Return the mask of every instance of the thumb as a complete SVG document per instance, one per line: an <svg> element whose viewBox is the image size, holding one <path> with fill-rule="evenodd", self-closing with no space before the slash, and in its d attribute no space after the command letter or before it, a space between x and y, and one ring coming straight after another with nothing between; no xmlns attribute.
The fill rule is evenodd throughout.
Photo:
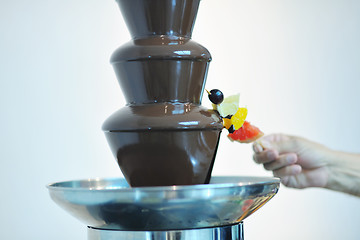
<svg viewBox="0 0 360 240"><path fill-rule="evenodd" d="M283 134L270 134L265 136L258 140L258 143L265 149L271 149L276 150L280 153L291 152L295 152L296 150L296 139L295 137Z"/></svg>

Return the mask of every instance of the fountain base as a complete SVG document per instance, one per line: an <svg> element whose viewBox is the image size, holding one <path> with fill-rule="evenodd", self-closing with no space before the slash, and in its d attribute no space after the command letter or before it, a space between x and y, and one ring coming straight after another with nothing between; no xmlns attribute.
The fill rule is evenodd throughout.
<svg viewBox="0 0 360 240"><path fill-rule="evenodd" d="M115 239L138 240L166 240L170 239L177 240L192 240L196 239L217 240L244 240L243 231L243 223L241 222L234 225L210 228L194 229L179 230L159 231L123 231L117 230L99 229L88 227L88 240L106 240Z"/></svg>

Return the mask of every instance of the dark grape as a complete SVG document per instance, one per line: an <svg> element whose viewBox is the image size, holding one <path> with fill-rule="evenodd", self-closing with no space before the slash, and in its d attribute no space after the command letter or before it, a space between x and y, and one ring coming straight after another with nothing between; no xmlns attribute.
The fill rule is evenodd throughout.
<svg viewBox="0 0 360 240"><path fill-rule="evenodd" d="M210 101L215 104L220 104L224 100L224 96L222 92L221 91L217 89L214 89L209 92L208 91L208 96Z"/></svg>

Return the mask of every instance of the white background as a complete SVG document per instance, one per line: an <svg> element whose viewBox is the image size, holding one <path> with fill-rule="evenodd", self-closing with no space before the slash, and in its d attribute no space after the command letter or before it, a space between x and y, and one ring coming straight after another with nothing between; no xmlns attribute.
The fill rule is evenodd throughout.
<svg viewBox="0 0 360 240"><path fill-rule="evenodd" d="M86 239L86 227L54 204L49 197L45 185L50 182L97 177L122 176L101 131L102 122L112 113L123 106L125 102L109 61L110 54L118 47L131 39L115 2L111 0L61 0L0 0L0 162L0 215L1 239L50 239L54 240L73 239ZM359 152L360 52L360 1L353 0L202 0L193 35L193 39L208 48L213 57L206 85L206 89L219 88L227 95L241 92L241 104L249 109L248 119L266 133L281 132L304 136L338 150ZM294 190L282 186L277 196L261 209L245 221L245 239L303 240L334 239L358 240L360 235L360 199L344 194L321 189ZM253 163L251 146L231 143L223 136L219 149L213 173L217 175L245 175L272 176L261 167ZM205 97L202 104L210 105Z"/></svg>

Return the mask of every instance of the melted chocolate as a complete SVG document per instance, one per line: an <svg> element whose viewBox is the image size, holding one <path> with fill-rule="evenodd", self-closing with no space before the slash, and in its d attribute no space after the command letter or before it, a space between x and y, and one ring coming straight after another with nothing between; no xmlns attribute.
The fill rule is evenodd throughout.
<svg viewBox="0 0 360 240"><path fill-rule="evenodd" d="M123 132L107 132L106 136L111 145L120 167L130 186L150 186L173 185L184 185L204 183L209 183L213 163L215 158L215 153L218 143L220 132L216 130L197 130L163 131L145 131Z"/></svg>
<svg viewBox="0 0 360 240"><path fill-rule="evenodd" d="M190 39L200 0L117 0L131 34L132 40L115 51L110 59L128 105L116 112L105 121L103 129L111 149L126 179L131 186L152 186L201 184L209 182L214 162L222 126L221 120L217 114L200 106L211 55L206 48Z"/></svg>

